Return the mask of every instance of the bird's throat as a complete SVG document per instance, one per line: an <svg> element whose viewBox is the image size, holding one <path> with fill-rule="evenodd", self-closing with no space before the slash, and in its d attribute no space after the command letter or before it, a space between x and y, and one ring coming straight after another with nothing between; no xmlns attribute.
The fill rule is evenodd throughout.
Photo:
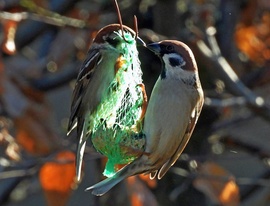
<svg viewBox="0 0 270 206"><path fill-rule="evenodd" d="M165 79L166 77L166 70L164 62L162 60L162 67L161 74L160 75L161 79Z"/></svg>

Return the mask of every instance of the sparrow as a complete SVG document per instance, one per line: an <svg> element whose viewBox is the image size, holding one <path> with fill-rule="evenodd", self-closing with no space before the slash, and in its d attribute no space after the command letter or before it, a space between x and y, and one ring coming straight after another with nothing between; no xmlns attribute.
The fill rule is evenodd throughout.
<svg viewBox="0 0 270 206"><path fill-rule="evenodd" d="M111 24L99 30L92 43L85 59L79 71L72 97L71 108L71 112L68 125L68 135L73 129L77 127L77 135L78 139L76 161L76 170L77 180L80 181L81 177L81 170L86 141L91 135L95 122L90 119L100 110L100 105L105 101L103 97L109 97L113 96L113 89L117 90L121 86L121 82L115 81L116 74L119 74L120 70L124 68L124 70L131 68L133 73L135 71L141 72L139 63L138 54L136 47L136 42L143 46L144 43L131 28L121 24ZM116 114L108 114L108 116L100 116L100 122L102 118L107 119L109 115L114 116ZM109 92L108 89L112 84L113 80L115 85ZM109 118L112 125L115 120L114 118ZM126 71L121 71L123 73Z"/></svg>
<svg viewBox="0 0 270 206"><path fill-rule="evenodd" d="M186 146L191 136L202 109L204 97L198 73L197 65L193 54L190 48L182 42L174 40L166 40L147 45L147 48L154 52L160 58L162 67L161 72L155 84L151 94L145 116L143 127L143 132L146 138L145 150L143 154L132 162L124 167L112 176L86 189L87 190L92 190L92 194L99 196L104 194L121 181L126 178L138 174L150 174L150 178L156 178L161 179L169 169L177 160Z"/></svg>

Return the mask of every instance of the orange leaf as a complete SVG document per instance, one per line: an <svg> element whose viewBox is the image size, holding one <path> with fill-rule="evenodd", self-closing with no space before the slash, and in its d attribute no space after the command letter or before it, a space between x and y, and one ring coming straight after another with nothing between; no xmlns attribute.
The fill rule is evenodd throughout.
<svg viewBox="0 0 270 206"><path fill-rule="evenodd" d="M42 125L37 122L36 119L31 116L27 112L20 117L15 119L15 124L17 132L16 137L17 142L28 152L37 155L44 155L48 154L53 151L54 145L53 147L53 142L52 142L47 138L50 134L45 129Z"/></svg>
<svg viewBox="0 0 270 206"><path fill-rule="evenodd" d="M232 204L237 205L239 204L239 191L238 187L235 182L236 181L230 180L225 184L223 189L219 197L220 200L223 204L234 205ZM236 197L237 195L237 199Z"/></svg>
<svg viewBox="0 0 270 206"><path fill-rule="evenodd" d="M25 112L22 115L15 118L14 121L17 133L16 138L17 142L28 152L35 155L47 155L59 148L59 138L51 126L48 121L50 113L45 104L38 104L34 102L31 102L31 108L27 108Z"/></svg>
<svg viewBox="0 0 270 206"><path fill-rule="evenodd" d="M131 198L130 196L131 201L131 205L134 206L143 206L143 203L141 199L140 200L140 196L135 193L131 194Z"/></svg>
<svg viewBox="0 0 270 206"><path fill-rule="evenodd" d="M215 163L211 162L205 162L200 168L198 177L194 180L193 184L195 188L196 188L202 192L210 198L214 203L226 206L235 206L239 205L239 199L240 201L239 193L239 189L234 180L233 176L227 171L226 170Z"/></svg>
<svg viewBox="0 0 270 206"><path fill-rule="evenodd" d="M129 196L131 204L131 206L157 206L158 204L156 199L152 192L149 189L142 181L139 181L139 178L136 176L132 176L127 179Z"/></svg>
<svg viewBox="0 0 270 206"><path fill-rule="evenodd" d="M268 41L270 37L270 29L269 31L270 23L270 17L269 13L265 12L266 13L263 13L261 18L257 23L252 25L248 24L248 26L244 24L239 24L237 27L235 34L235 39L237 47L245 54L254 62L258 64L264 64L270 57L269 53L270 45ZM255 18L253 18L249 20L253 20ZM253 8L251 7L253 11L254 7Z"/></svg>
<svg viewBox="0 0 270 206"><path fill-rule="evenodd" d="M73 183L74 183L75 171L75 167L74 163L75 161L75 157L74 153L67 151L63 151L56 156L56 161L60 161L58 162L48 162L43 165L40 171L39 175L42 187L45 190L49 190L61 192L69 192Z"/></svg>
<svg viewBox="0 0 270 206"><path fill-rule="evenodd" d="M50 206L56 206L65 205L65 204L69 197L72 189L75 185L75 156L73 152L67 151L63 151L58 153L55 159L55 162L48 162L43 165L40 170L39 175L40 182L45 194L47 201Z"/></svg>
<svg viewBox="0 0 270 206"><path fill-rule="evenodd" d="M149 187L152 188L156 188L157 184L157 183L156 179L151 179L150 180L149 175L141 174L139 175L140 179L141 179L145 182L146 182Z"/></svg>

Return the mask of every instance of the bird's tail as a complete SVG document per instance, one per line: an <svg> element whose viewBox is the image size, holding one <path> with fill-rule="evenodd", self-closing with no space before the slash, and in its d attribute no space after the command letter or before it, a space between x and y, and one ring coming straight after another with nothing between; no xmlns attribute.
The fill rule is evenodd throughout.
<svg viewBox="0 0 270 206"><path fill-rule="evenodd" d="M129 165L127 165L116 173L111 177L107 178L104 180L86 189L86 191L92 190L92 194L97 196L101 196L107 192L116 185L129 176L131 176L134 174L129 174Z"/></svg>
<svg viewBox="0 0 270 206"><path fill-rule="evenodd" d="M83 159L86 143L86 141L83 142L83 140L82 142L80 138L80 141L77 146L76 164L76 171L77 181L80 181L81 179L82 167Z"/></svg>
<svg viewBox="0 0 270 206"><path fill-rule="evenodd" d="M76 171L77 181L80 181L81 179L81 174L83 159L86 143L87 138L86 133L85 126L85 122L78 124L83 126L79 127L78 133L80 134L78 143L77 144L76 164Z"/></svg>
<svg viewBox="0 0 270 206"><path fill-rule="evenodd" d="M141 166L143 165L141 163L140 165L141 158L140 158L136 160L123 168L114 174L113 176L106 179L86 189L86 191L92 190L92 194L97 196L101 196L107 192L116 185L126 178L134 175L146 172L149 169Z"/></svg>

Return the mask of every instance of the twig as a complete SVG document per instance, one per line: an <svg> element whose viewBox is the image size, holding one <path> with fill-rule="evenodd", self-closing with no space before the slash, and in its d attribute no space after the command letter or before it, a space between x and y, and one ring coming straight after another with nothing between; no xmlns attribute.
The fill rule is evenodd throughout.
<svg viewBox="0 0 270 206"><path fill-rule="evenodd" d="M61 27L68 26L74 27L77 28L85 28L87 25L85 21L68 17L58 14L56 16L55 12L54 15L49 16L41 15L40 14L27 12L13 13L3 11L1 12L0 13L0 19L4 19L11 20L19 22L23 20L30 19L36 21L38 21L52 25Z"/></svg>
<svg viewBox="0 0 270 206"><path fill-rule="evenodd" d="M41 166L34 166L34 167L27 169L16 170L0 172L0 180L11 178L22 177L31 176L37 173L40 167Z"/></svg>
<svg viewBox="0 0 270 206"><path fill-rule="evenodd" d="M210 180L214 180L222 182L226 182L230 180L234 180L238 185L253 185L266 187L270 187L270 180L268 179L269 173L270 172L266 172L266 174L263 174L262 177L256 178L242 177L238 177L236 178L231 175L226 175L228 176L222 175L217 175L202 173L194 172L190 172L187 170L177 167L172 167L171 170L174 174L187 178L195 179L196 178L202 178Z"/></svg>
<svg viewBox="0 0 270 206"><path fill-rule="evenodd" d="M265 120L270 121L270 107L265 102L263 98L257 95L244 85L227 61L221 54L215 38L215 28L210 27L206 31L207 39L209 40L210 48L205 44L203 40L197 40L197 46L204 56L211 60L214 64L215 71L211 70L210 71L215 73L219 78L223 80L226 86L231 93L235 95L244 97L247 102L248 107L254 112L264 118Z"/></svg>
<svg viewBox="0 0 270 206"><path fill-rule="evenodd" d="M15 36L15 40L16 46L18 50L26 45L37 37L46 29L48 28L48 24L43 23L31 20L28 20L23 23L25 24L20 24L17 29L16 35ZM65 13L71 9L77 2L76 0L53 0L55 1L50 1L50 11L55 12L59 14L61 14Z"/></svg>
<svg viewBox="0 0 270 206"><path fill-rule="evenodd" d="M247 103L246 99L243 97L234 97L225 99L221 99L205 97L205 100L204 105L210 107L216 107L221 108L235 106L245 106Z"/></svg>

